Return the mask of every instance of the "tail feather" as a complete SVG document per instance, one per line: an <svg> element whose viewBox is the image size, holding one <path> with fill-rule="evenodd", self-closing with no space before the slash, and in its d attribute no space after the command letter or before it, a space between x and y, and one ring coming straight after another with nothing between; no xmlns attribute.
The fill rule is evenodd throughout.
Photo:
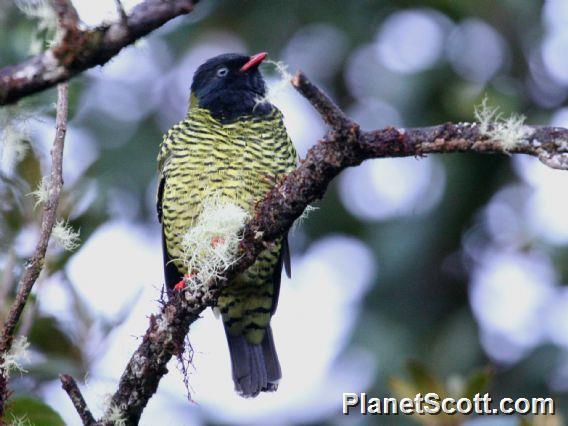
<svg viewBox="0 0 568 426"><path fill-rule="evenodd" d="M278 382L281 377L281 370L275 348L270 325L266 330L265 336L260 345L250 344L243 335L233 336L225 329L230 353L232 368L232 375L235 386L235 390L243 397L256 397L260 392L275 391L278 386Z"/></svg>
<svg viewBox="0 0 568 426"><path fill-rule="evenodd" d="M264 359L264 363L266 371L268 384L267 391L273 391L277 390L279 381L282 377L282 373L275 346L272 331L270 325L269 325L266 330L265 336L261 344Z"/></svg>

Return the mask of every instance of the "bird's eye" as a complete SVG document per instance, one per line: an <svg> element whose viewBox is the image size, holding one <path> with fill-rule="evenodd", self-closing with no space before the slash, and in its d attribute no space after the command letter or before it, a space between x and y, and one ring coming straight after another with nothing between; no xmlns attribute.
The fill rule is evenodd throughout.
<svg viewBox="0 0 568 426"><path fill-rule="evenodd" d="M219 77L225 77L228 73L228 69L226 67L222 67L217 70L216 75Z"/></svg>

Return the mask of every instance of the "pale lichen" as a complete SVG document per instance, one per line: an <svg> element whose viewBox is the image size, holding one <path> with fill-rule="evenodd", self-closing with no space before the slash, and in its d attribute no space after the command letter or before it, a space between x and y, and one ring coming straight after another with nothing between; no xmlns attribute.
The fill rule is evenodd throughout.
<svg viewBox="0 0 568 426"><path fill-rule="evenodd" d="M127 421L124 412L116 405L111 403L108 408L107 413L104 419L109 423L115 426L127 426Z"/></svg>
<svg viewBox="0 0 568 426"><path fill-rule="evenodd" d="M42 60L44 67L45 71L43 73L44 79L54 81L62 76L66 70L64 66L60 65L58 60L50 49L42 55ZM35 68L34 71L35 74Z"/></svg>
<svg viewBox="0 0 568 426"><path fill-rule="evenodd" d="M176 318L176 311L174 307L168 306L164 310L161 316L156 317L157 331L159 334L167 330Z"/></svg>
<svg viewBox="0 0 568 426"><path fill-rule="evenodd" d="M302 225L303 223L308 217L312 212L318 210L318 207L310 206L312 205L307 205L303 212L302 213L294 223L292 226L292 231L295 231L298 227Z"/></svg>
<svg viewBox="0 0 568 426"><path fill-rule="evenodd" d="M9 426L34 426L26 415L19 417L16 416L10 413L11 417L7 424Z"/></svg>
<svg viewBox="0 0 568 426"><path fill-rule="evenodd" d="M484 97L481 104L475 107L474 111L474 115L479 124L479 132L484 135L488 133L491 123L497 122L501 120L502 113L500 113L498 107L490 107L488 104L488 98Z"/></svg>
<svg viewBox="0 0 568 426"><path fill-rule="evenodd" d="M34 209L38 207L38 206L47 202L49 197L49 183L50 181L48 177L43 177L40 182L37 189L26 195L35 197Z"/></svg>
<svg viewBox="0 0 568 426"><path fill-rule="evenodd" d="M507 152L519 145L519 143L528 138L534 133L534 130L525 125L526 117L520 114L514 114L504 118L498 107L489 107L487 98L483 98L482 104L475 108L475 117L479 124L479 130L480 134L486 136L491 140L499 142L503 150Z"/></svg>
<svg viewBox="0 0 568 426"><path fill-rule="evenodd" d="M57 16L54 10L51 6L49 0L15 0L16 6L29 18L37 20L36 32L31 42L30 49L30 54L36 54L42 51L46 47L52 46L56 41L58 34Z"/></svg>
<svg viewBox="0 0 568 426"><path fill-rule="evenodd" d="M205 200L201 214L183 237L182 245L184 250L182 260L187 269L188 273L185 278L186 287L194 288L200 284L206 283L214 278L218 278L232 265L238 260L238 250L239 244L242 239L242 230L249 216L248 212L230 200L221 196L213 195Z"/></svg>
<svg viewBox="0 0 568 426"><path fill-rule="evenodd" d="M132 364L131 362L132 368L132 373L136 376L134 377L142 378L146 370L146 363L147 363L146 359L142 356L136 353L133 357Z"/></svg>
<svg viewBox="0 0 568 426"><path fill-rule="evenodd" d="M28 150L28 144L26 143L28 136L22 122L16 118L12 110L10 110L2 117L0 141L0 171L8 176L12 175L15 168L18 163L23 160Z"/></svg>
<svg viewBox="0 0 568 426"><path fill-rule="evenodd" d="M255 99L256 105L268 103L272 103L276 99L279 94L288 88L293 77L288 70L288 65L281 61L275 62L277 61L267 60L263 63L274 66L275 70L278 75L278 79L274 82L268 85L266 92L264 96L260 96Z"/></svg>
<svg viewBox="0 0 568 426"><path fill-rule="evenodd" d="M64 250L68 251L72 251L79 247L80 243L80 231L76 231L64 220L61 219L56 222L52 232L52 237L56 243L60 245Z"/></svg>
<svg viewBox="0 0 568 426"><path fill-rule="evenodd" d="M0 371L7 377L14 372L18 372L22 374L28 372L22 366L22 362L29 362L29 352L28 354L29 343L24 335L16 339L15 339L9 352L4 356L2 361L0 364Z"/></svg>
<svg viewBox="0 0 568 426"><path fill-rule="evenodd" d="M167 318L159 317L156 319L157 329L156 331L159 333L166 331L169 325Z"/></svg>
<svg viewBox="0 0 568 426"><path fill-rule="evenodd" d="M104 413L104 424L110 424L116 426L124 426L128 424L125 417L124 411L119 407L112 402L113 395L109 393L104 393L99 401L99 407Z"/></svg>

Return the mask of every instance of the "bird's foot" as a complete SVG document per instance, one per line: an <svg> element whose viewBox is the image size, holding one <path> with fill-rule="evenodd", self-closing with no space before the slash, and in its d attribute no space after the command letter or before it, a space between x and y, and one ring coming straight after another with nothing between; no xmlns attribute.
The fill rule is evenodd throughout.
<svg viewBox="0 0 568 426"><path fill-rule="evenodd" d="M218 245L226 243L225 242L225 238L224 238L221 236L216 236L211 239L211 246L215 249Z"/></svg>
<svg viewBox="0 0 568 426"><path fill-rule="evenodd" d="M188 279L192 277L191 276L190 274L185 274L182 280L181 280L174 286L174 290L179 292L184 290L186 288L187 282Z"/></svg>

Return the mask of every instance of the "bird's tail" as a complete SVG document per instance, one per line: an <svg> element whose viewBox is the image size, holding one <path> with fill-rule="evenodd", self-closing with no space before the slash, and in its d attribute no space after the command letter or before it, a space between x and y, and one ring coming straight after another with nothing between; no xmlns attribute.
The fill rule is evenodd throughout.
<svg viewBox="0 0 568 426"><path fill-rule="evenodd" d="M281 370L275 347L270 324L266 329L264 337L260 345L250 344L243 335L231 336L226 327L225 328L229 348L232 367L232 373L235 389L240 396L247 397L255 397L261 392L271 392L277 390L278 384L281 377Z"/></svg>

